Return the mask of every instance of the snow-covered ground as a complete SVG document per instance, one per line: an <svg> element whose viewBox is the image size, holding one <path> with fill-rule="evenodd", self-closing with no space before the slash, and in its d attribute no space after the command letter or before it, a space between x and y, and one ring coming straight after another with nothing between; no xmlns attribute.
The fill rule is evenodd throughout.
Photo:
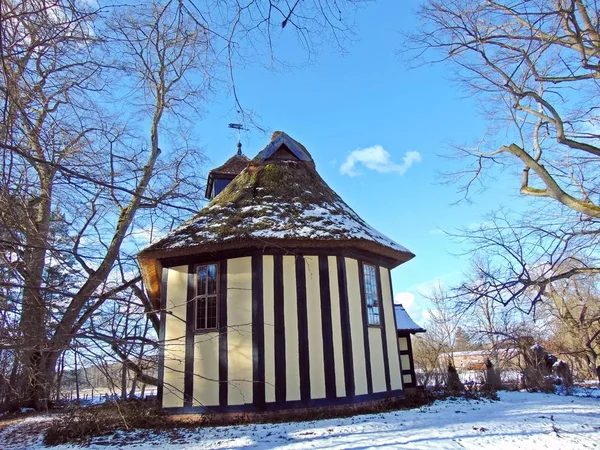
<svg viewBox="0 0 600 450"><path fill-rule="evenodd" d="M395 448L410 449L464 448L539 449L569 449L600 448L600 399L592 397L567 396L518 392L500 392L500 401L495 402L463 399L443 401L418 409L309 422L236 426L213 428L185 429L160 433L144 431L118 433L115 437L98 437L87 448L91 450L133 449L142 450L158 447L162 450L237 449L245 448L268 449L297 449L312 448L345 449ZM36 416L0 429L0 448L7 450L47 448L42 444L40 430L44 420L50 420L47 416ZM64 445L53 448L57 450L73 450L80 447ZM29 440L22 439L30 434Z"/></svg>

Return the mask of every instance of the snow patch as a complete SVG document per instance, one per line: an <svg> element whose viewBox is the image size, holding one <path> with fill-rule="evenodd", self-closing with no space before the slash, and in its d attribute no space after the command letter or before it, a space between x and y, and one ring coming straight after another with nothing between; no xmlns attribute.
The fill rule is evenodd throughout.
<svg viewBox="0 0 600 450"><path fill-rule="evenodd" d="M597 448L600 441L600 424L598 420L599 399L518 392L499 392L500 401L470 400L461 399L442 401L416 409L317 421L189 429L166 432L123 431L114 437L93 438L89 446L63 445L49 448L43 445L39 431L30 431L29 442L7 440L11 432L29 433L30 419L26 419L20 423L21 430L14 429L15 425L0 429L0 441L4 450L28 449L37 450L45 449L64 450L86 449L91 450L144 450L154 448L165 450L186 449L184 450L247 448L262 450L278 448L290 450L312 448L342 449L389 448L432 449L458 449L462 448L483 449L513 449L518 448L535 450Z"/></svg>

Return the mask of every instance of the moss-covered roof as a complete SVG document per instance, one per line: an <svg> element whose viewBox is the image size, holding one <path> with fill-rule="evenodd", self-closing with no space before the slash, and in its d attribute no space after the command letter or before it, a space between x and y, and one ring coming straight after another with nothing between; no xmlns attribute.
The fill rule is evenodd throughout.
<svg viewBox="0 0 600 450"><path fill-rule="evenodd" d="M325 182L316 171L310 155L305 149L304 154L309 160L256 158L218 195L203 209L175 230L146 249L144 253L160 251L165 252L177 249L197 249L201 253L204 246L240 240L287 240L338 241L363 240L378 244L396 252L412 255L409 250L372 228L355 213ZM283 143L291 140L284 132L274 136ZM281 139L282 135L288 139Z"/></svg>
<svg viewBox="0 0 600 450"><path fill-rule="evenodd" d="M180 248L201 248L205 245L234 240L256 239L309 240L339 240L360 239L372 241L400 252L410 253L407 249L372 228L357 215L323 180L312 167L302 162L286 160L250 166L239 174L228 186L203 209L184 224L150 247L145 251L168 250Z"/></svg>
<svg viewBox="0 0 600 450"><path fill-rule="evenodd" d="M230 182L228 186L204 208L176 229L141 252L139 258L146 278L150 266L155 264L158 260L171 257L215 252L253 246L257 248L346 248L369 252L388 261L390 268L410 259L414 256L409 250L374 229L358 216L327 184L316 171L313 160L306 149L283 133L275 133L271 143L260 153ZM279 139L280 147L273 150L272 142ZM302 160L295 154L302 150ZM157 268L152 277L159 277Z"/></svg>

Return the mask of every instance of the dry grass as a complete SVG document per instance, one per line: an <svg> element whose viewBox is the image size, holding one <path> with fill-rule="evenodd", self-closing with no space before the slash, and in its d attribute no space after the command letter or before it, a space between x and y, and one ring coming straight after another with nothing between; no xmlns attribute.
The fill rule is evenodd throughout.
<svg viewBox="0 0 600 450"><path fill-rule="evenodd" d="M72 442L83 443L89 442L92 437L112 434L117 430L150 429L158 430L173 427L172 423L164 419L164 413L158 406L155 401L145 400L135 400L133 401L124 401L112 402L86 407L74 406L69 408L56 420L49 427L44 437L44 443L48 445L55 445Z"/></svg>
<svg viewBox="0 0 600 450"><path fill-rule="evenodd" d="M166 431L177 434L177 429L184 428L211 427L265 423L299 422L351 416L372 413L381 413L396 410L415 408L432 403L435 398L427 391L409 391L404 399L397 398L359 404L330 407L284 410L275 412L255 413L201 414L168 416L152 401L136 401L114 402L88 407L71 407L49 426L45 434L44 443L48 445L74 443L87 444L94 437L111 435L118 431L145 430Z"/></svg>

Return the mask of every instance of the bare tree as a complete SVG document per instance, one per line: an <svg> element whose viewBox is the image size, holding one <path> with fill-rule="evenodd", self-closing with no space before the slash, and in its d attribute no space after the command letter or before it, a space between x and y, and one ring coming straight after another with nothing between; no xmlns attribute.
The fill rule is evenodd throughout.
<svg viewBox="0 0 600 450"><path fill-rule="evenodd" d="M499 131L506 128L512 141L499 142L507 134L487 134L476 148L461 148L462 153L472 158L473 166L460 174L467 177L466 190L493 166L509 166L518 162L522 168L520 192L528 196L552 199L585 218L600 218L600 207L598 203L598 158L600 154L600 138L597 99L600 93L597 79L600 75L600 7L595 1L577 0L559 0L551 2L532 0L516 2L484 0L454 0L442 2L431 0L418 10L422 28L408 38L408 48L419 51L426 61L443 62L453 69L457 80L479 96L493 127Z"/></svg>
<svg viewBox="0 0 600 450"><path fill-rule="evenodd" d="M455 294L463 310L477 311L479 335L493 343L509 342L528 351L527 337L535 327L521 327L526 321L514 320L513 314L529 314L538 321L541 315L553 314L553 326L567 327L580 337L570 340L571 351L586 353L590 368L596 363L593 350L584 350L585 332L589 326L587 312L584 320L570 320L571 307L578 309L572 294L581 279L594 279L600 271L597 249L598 244L600 139L598 106L600 67L600 9L596 1L576 0L538 1L452 0L447 2L429 0L419 9L420 29L407 38L407 52L418 52L420 61L444 64L451 68L454 79L479 99L483 112L490 120L489 130L475 147L458 147L458 157L468 160L468 166L451 177L462 180L466 197L476 183L485 184L485 176L497 169L510 172L515 166L522 169L517 187L522 195L537 199L523 215L495 213L476 229L464 230L455 236L470 246L473 266ZM497 305L507 307L509 311L499 312Z"/></svg>
<svg viewBox="0 0 600 450"><path fill-rule="evenodd" d="M467 253L472 253L472 266L465 281L461 286L459 292L465 305L483 298L506 305L510 304L525 312L533 312L536 306L548 293L548 288L555 282L581 275L591 275L599 273L596 250L598 237L595 220L579 221L548 214L548 212L538 211L525 219L519 215L500 212L491 214L478 226L452 235L470 247Z"/></svg>
<svg viewBox="0 0 600 450"><path fill-rule="evenodd" d="M146 384L157 380L145 375L138 359L130 356L156 347L138 325L145 322L143 313L154 327L159 326L155 311L143 292L135 257L147 234L162 233L198 209L203 180L198 174L202 153L193 145L194 127L212 89L216 75L229 77L237 107L242 109L234 81L234 66L262 51L275 63L278 32L291 29L311 53L316 39L332 37L338 41L349 32L343 10L356 2L298 2L252 1L246 4L231 2L157 0L142 6L134 4L95 10L89 3L64 0L1 1L0 5L1 103L0 146L3 168L0 190L0 270L1 308L0 351L3 399L46 408L52 393L57 363L73 339L94 341L103 351L111 351ZM131 302L139 302L133 309L112 309L120 301ZM114 322L101 319L111 309L121 315ZM78 347L78 357L86 356Z"/></svg>
<svg viewBox="0 0 600 450"><path fill-rule="evenodd" d="M590 221L577 222L577 226L570 228L565 227L571 222L562 220L553 227L547 221L527 220L496 214L478 228L466 231L462 236L472 247L472 266L469 272L470 276L453 293L459 308L474 311L472 325L475 333L498 347L527 348L529 344L522 339L529 336L532 341L542 339L553 344L553 351L570 357L571 362L582 359L586 375L594 374L598 365L599 322L597 299L597 266L596 243L598 236L594 225L589 230Z"/></svg>
<svg viewBox="0 0 600 450"><path fill-rule="evenodd" d="M167 114L178 115L180 103L193 101L198 98L207 72L199 55L206 51L206 40L201 29L194 22L180 20L178 4L150 5L145 29L151 31L142 39L123 27L120 42L115 34L100 38L102 29L94 26L95 12L78 10L72 3L56 1L50 4L41 0L16 5L3 17L3 56L5 133L1 145L9 171L5 171L3 223L10 236L6 243L8 255L4 262L13 269L15 284L22 292L15 309L20 321L19 326L2 347L16 350L14 364L21 367L27 381L25 399L38 407L47 406L57 360L90 317L110 298L140 281L133 265L124 271L123 245L144 210L173 205L202 183L181 167L183 160L192 165L195 158L193 149L173 150L160 160L159 138L161 126ZM148 139L133 138L119 121L104 114L100 93L106 86L103 71L115 75L115 69L134 86L143 91L148 121ZM54 292L47 284L53 252L69 255L78 279L74 286ZM102 57L100 43L132 50L121 66L110 67ZM66 239L54 246L51 225L54 216L67 226ZM112 271L121 256L121 271ZM48 291L57 295L53 303ZM142 45L143 53L134 52Z"/></svg>
<svg viewBox="0 0 600 450"><path fill-rule="evenodd" d="M454 364L454 353L457 349L457 340L463 332L460 325L464 325L462 312L456 308L456 304L450 291L442 285L438 283L425 298L431 302L432 308L429 312L425 325L427 333L415 336L413 345L415 365L419 370L420 383L427 385L433 382L437 385L445 383L447 376L446 369L449 363Z"/></svg>
<svg viewBox="0 0 600 450"><path fill-rule="evenodd" d="M548 293L548 301L543 305L553 319L554 337L549 348L554 354L568 361L580 376L587 379L594 377L600 379L600 298L598 290L598 276L578 275L567 280L563 279L553 283Z"/></svg>

